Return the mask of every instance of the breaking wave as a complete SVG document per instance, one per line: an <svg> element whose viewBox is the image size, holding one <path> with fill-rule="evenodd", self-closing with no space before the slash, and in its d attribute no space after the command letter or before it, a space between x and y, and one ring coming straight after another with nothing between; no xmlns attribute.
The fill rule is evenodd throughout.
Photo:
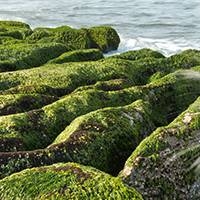
<svg viewBox="0 0 200 200"><path fill-rule="evenodd" d="M118 51L111 53L119 53L131 50L137 50L143 48L148 48L153 49L162 53L166 56L169 56L180 52L181 51L188 49L200 49L200 40L198 41L190 41L183 39L185 38L173 39L157 39L140 37L132 38L126 38L122 36L121 37L121 42Z"/></svg>

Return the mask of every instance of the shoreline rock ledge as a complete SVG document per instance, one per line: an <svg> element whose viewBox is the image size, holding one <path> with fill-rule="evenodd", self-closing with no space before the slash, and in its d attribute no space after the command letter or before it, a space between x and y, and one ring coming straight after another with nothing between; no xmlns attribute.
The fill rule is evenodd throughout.
<svg viewBox="0 0 200 200"><path fill-rule="evenodd" d="M0 21L0 199L6 200L17 199L23 200L32 199L108 200L177 199L183 200L200 199L200 90L200 51L189 49L167 58L159 52L147 48L104 57L104 53L117 49L120 42L119 34L112 27L104 26L76 29L66 26L62 26L54 28L39 27L32 30L28 24L14 21Z"/></svg>

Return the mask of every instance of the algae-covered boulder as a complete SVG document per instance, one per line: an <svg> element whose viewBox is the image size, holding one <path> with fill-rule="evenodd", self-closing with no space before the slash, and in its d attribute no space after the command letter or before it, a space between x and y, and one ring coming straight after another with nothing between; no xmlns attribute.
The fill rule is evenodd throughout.
<svg viewBox="0 0 200 200"><path fill-rule="evenodd" d="M64 88L60 87L56 88L45 85L35 84L30 84L25 85L21 85L14 87L11 88L5 91L1 91L0 94L8 95L11 94L18 94L16 93L25 94L42 94L52 96L61 96L68 93L69 91ZM121 78L123 79L113 79L106 81L98 81L94 84L83 86L81 86L74 90L73 93L75 93L81 91L90 89L94 89L106 91L115 91L130 87L134 84L131 79L125 79Z"/></svg>
<svg viewBox="0 0 200 200"><path fill-rule="evenodd" d="M27 87L34 88L39 88L47 94L49 88L50 96L54 90L56 96L61 96L70 92L74 90L78 87L87 85L94 84L98 81L105 81L113 79L126 79L130 81L131 85L141 85L145 84L150 80L152 81L159 78L164 76L169 73L181 68L188 69L199 64L200 64L200 55L199 51L194 51L190 50L187 54L184 52L181 54L172 57L159 59L153 58L142 59L134 61L122 59L115 58L109 59L104 59L99 61L87 62L79 62L59 64L50 64L40 67L36 69L31 69L10 73L0 73L0 90L9 90L4 93L8 93L6 94L12 93L15 91L19 92L23 91L24 93L27 89ZM152 78L156 73L160 73L160 76ZM185 56L189 53L190 56Z"/></svg>
<svg viewBox="0 0 200 200"><path fill-rule="evenodd" d="M56 58L48 62L51 63L60 64L68 62L75 62L88 61L92 60L91 61L99 60L103 58L103 55L101 51L97 49L88 49L84 50L76 50L67 52Z"/></svg>
<svg viewBox="0 0 200 200"><path fill-rule="evenodd" d="M130 87L135 83L131 82L133 81L129 79L125 79L121 78L123 79L113 79L106 81L99 81L92 85L83 86L79 87L75 90L72 92L76 93L74 92L79 92L85 90L94 89L106 91L115 91L124 89Z"/></svg>
<svg viewBox="0 0 200 200"><path fill-rule="evenodd" d="M20 39L16 39L12 37L8 36L1 36L0 39L0 45L4 46L2 45L6 46L8 45L19 44L24 43L24 41Z"/></svg>
<svg viewBox="0 0 200 200"><path fill-rule="evenodd" d="M18 138L18 137L23 138L26 149L40 148L52 141L70 122L78 116L82 115L100 108L111 106L117 106L129 104L134 101L141 98L150 101L152 105L155 104L155 111L158 111L159 117L155 116L158 124L163 124L162 119L165 123L181 112L200 94L199 86L200 80L185 76L182 70L181 72L176 72L161 79L156 82L146 86L128 88L123 90L115 91L105 91L92 89L74 93L67 96L41 109L25 113L8 116L4 116L0 117L1 136L6 139L11 134ZM184 102L182 100L184 94ZM190 93L192 89L193 93Z"/></svg>
<svg viewBox="0 0 200 200"><path fill-rule="evenodd" d="M30 112L0 117L1 138L8 141L11 138L21 139L24 145L16 146L16 149L20 150L20 148L26 149L28 150L38 148L43 148L51 143L62 131L70 123L77 117L92 111L105 107L126 105L138 99L143 99L149 101L153 107L154 113L155 113L152 117L158 127L159 126L168 123L181 112L200 95L199 84L200 84L200 80L185 76L183 72L189 72L185 70L177 72L168 75L158 81L145 86L127 88L122 90L114 91L105 91L93 89L85 90L68 95L59 100L40 109L31 111ZM183 94L184 96L184 102L183 99ZM190 73L194 71L191 70Z"/></svg>
<svg viewBox="0 0 200 200"><path fill-rule="evenodd" d="M83 183L80 187L76 180L83 180L73 178L74 182L56 189L58 183L57 174L62 181L61 174L71 178L69 169L76 165L75 173L80 173L79 169L91 170L75 164L64 164L46 167L40 166L49 165L61 162L74 162L92 166L109 173L115 175L121 170L126 159L133 153L126 163L124 170L119 174L125 183L135 187L148 199L186 199L199 198L199 148L199 99L186 110L200 95L200 51L194 50L188 50L166 58L158 52L148 49L127 52L107 58L103 58L102 51L106 52L117 48L120 40L115 30L109 27L99 27L76 29L65 26L54 28L37 28L32 32L27 24L12 22L5 22L0 29L0 152L0 179L9 176L0 182L0 198L12 199L15 192L17 199L56 199L69 198L108 199L136 199L141 197L124 196L127 192L121 193L121 186L117 186L117 190L106 187L106 192L101 192L102 186L102 180L99 188L92 185L83 188ZM41 190L35 189L28 181L32 178L40 183ZM36 169L31 169L12 176L11 174L31 167L40 167ZM18 36L6 33L11 32L15 26ZM44 176L54 169L52 178ZM61 165L68 165L67 169L59 170ZM26 175L22 182L19 181L23 174ZM87 182L93 184L91 179L95 179L96 175ZM122 191L127 191L125 185ZM21 190L17 190L20 183ZM35 171L39 173L36 178ZM1 29L5 34L1 35ZM104 196L109 193L113 195ZM12 72L2 72L16 70ZM109 176L109 180L114 179Z"/></svg>
<svg viewBox="0 0 200 200"><path fill-rule="evenodd" d="M113 28L106 26L98 26L100 27L95 27L88 29L90 38L91 40L91 47L96 48L98 48L104 52L108 52L112 50L116 50L118 48L120 41L120 39L117 33Z"/></svg>
<svg viewBox="0 0 200 200"><path fill-rule="evenodd" d="M83 29L74 29L68 26L60 26L62 27L50 28L37 28L34 30L32 35L27 38L27 41L30 42L50 43L52 42L61 43L65 45L70 50L81 49L85 49L90 47L90 41L88 35L87 30Z"/></svg>
<svg viewBox="0 0 200 200"><path fill-rule="evenodd" d="M137 63L129 61L118 59L112 59L110 60L104 60L89 62L79 62L59 64L48 64L44 66L36 68L9 73L0 73L0 90L4 90L11 89L10 93L11 92L16 89L20 92L19 88L23 88L26 86L42 85L45 86L52 90L57 90L63 92L59 95L61 96L70 92L80 86L88 85L96 83L98 81L104 81L112 79L116 79L120 78L127 79L131 81L133 85L138 84L142 81L145 81L146 76L142 79L140 75L145 70L147 62L143 63Z"/></svg>
<svg viewBox="0 0 200 200"><path fill-rule="evenodd" d="M30 42L40 42L44 43L49 42L57 42L65 44L68 48L69 49L73 50L84 49L93 48L97 48L104 52L106 52L117 49L120 42L120 41L119 37L117 33L114 29L110 27L106 27L102 26L89 28L75 29L68 26L60 26L62 27L52 28L36 28L31 36L27 37L27 41Z"/></svg>
<svg viewBox="0 0 200 200"><path fill-rule="evenodd" d="M194 169L195 169L194 164L200 155L199 151L200 147L199 145L200 131L200 98L198 98L190 107L167 126L159 128L143 141L141 143L136 149L127 161L123 170L120 175L123 180L128 184L135 187L143 194L145 198L150 199L197 199L200 197L198 191L198 176L195 176Z"/></svg>
<svg viewBox="0 0 200 200"><path fill-rule="evenodd" d="M0 40L2 36L5 37L3 36L11 37L17 39L24 39L24 38L32 33L32 31L29 25L21 22L11 21L0 21Z"/></svg>
<svg viewBox="0 0 200 200"><path fill-rule="evenodd" d="M112 58L117 58L129 60L137 60L147 58L165 58L163 57L165 56L160 53L156 51L150 49L144 48L145 49L138 50L134 50L122 53L121 54L112 56Z"/></svg>
<svg viewBox="0 0 200 200"><path fill-rule="evenodd" d="M21 170L28 167L32 167L59 162L66 162L71 161L95 167L111 174L116 175L122 168L124 162L140 142L144 138L156 128L152 120L152 113L150 105L146 102L139 100L129 105L122 107L112 107L98 110L79 117L72 122L56 139L48 148L43 150L6 154L0 154L5 158L0 160L3 165L0 171L3 176L11 173L17 170ZM20 160L26 161L20 163Z"/></svg>
<svg viewBox="0 0 200 200"><path fill-rule="evenodd" d="M94 50L90 50L81 52L80 50L83 49L97 48L103 52L107 52L113 49L117 49L120 41L117 32L113 28L109 27L102 27L104 26L89 28L75 29L68 26L64 26L53 28L36 28L33 32L29 25L21 22L9 21L0 21L0 72L5 71L9 71L35 67L45 64L48 61L57 57L59 58L53 62L58 63L73 61L78 61L97 60L103 58L102 53ZM71 52L60 57L58 57L63 53L72 50L79 50L76 52Z"/></svg>
<svg viewBox="0 0 200 200"><path fill-rule="evenodd" d="M62 154L62 152L66 152L74 162L90 165L112 174L118 173L128 156L144 137L146 137L155 127L151 118L152 112L150 106L145 102L139 100L127 106L106 108L95 111L82 116L74 120L56 139L48 148L50 149L57 149L57 153Z"/></svg>
<svg viewBox="0 0 200 200"><path fill-rule="evenodd" d="M58 97L63 95L69 92L64 88L57 88L51 87L47 85L41 84L40 82L32 84L30 83L29 85L28 83L25 85L22 84L17 86L17 82L14 82L13 80L13 84L12 86L12 82L6 82L6 81L2 83L3 87L3 88L7 88L11 87L11 88L5 91L1 91L0 94L4 95L15 94L38 94L52 96Z"/></svg>
<svg viewBox="0 0 200 200"><path fill-rule="evenodd" d="M119 200L123 199L126 200L138 200L143 199L141 195L134 189L130 188L125 185L117 178L112 177L109 175L99 171L93 168L79 165L72 163L66 164L59 164L38 168L28 169L19 173L17 173L0 181L0 198L9 200L14 199L19 199L23 200L30 199L30 200L37 199L67 199L76 200L78 199L103 200L107 199L108 200L114 199Z"/></svg>
<svg viewBox="0 0 200 200"><path fill-rule="evenodd" d="M36 94L28 94L30 95L22 94L12 94L10 95L0 95L0 116L2 115L6 115L24 112L31 110L40 108L57 100L59 99L53 96L44 95Z"/></svg>
<svg viewBox="0 0 200 200"><path fill-rule="evenodd" d="M9 71L22 69L34 67L37 67L44 64L51 59L55 58L55 57L59 56L67 50L65 46L61 44L51 43L47 44L17 44L2 46L0 44L0 72L5 71Z"/></svg>

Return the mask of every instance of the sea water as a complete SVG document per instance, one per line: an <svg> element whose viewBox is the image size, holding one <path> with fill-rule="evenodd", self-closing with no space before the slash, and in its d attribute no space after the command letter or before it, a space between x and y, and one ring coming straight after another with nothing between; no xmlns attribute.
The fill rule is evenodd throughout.
<svg viewBox="0 0 200 200"><path fill-rule="evenodd" d="M63 25L69 25L76 28L100 25L108 25L114 27L118 32L121 39L121 43L118 52L121 52L133 49L138 49L146 47L157 50L168 56L183 50L191 48L200 49L200 0L133 0L50 0L0 0L0 20L16 20L25 22L30 24L32 28L40 26L48 26L53 27Z"/></svg>

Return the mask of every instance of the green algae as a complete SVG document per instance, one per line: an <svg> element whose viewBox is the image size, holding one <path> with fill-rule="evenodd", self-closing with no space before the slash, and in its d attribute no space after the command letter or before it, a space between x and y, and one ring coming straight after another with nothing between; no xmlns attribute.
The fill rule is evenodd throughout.
<svg viewBox="0 0 200 200"><path fill-rule="evenodd" d="M195 181L195 177L193 171L190 170L190 167L199 156L199 148L200 112L200 97L194 103L171 123L168 126L159 128L148 137L142 141L127 161L123 170L120 175L121 178L130 185L134 186L147 198L155 198L153 199L163 198L190 199L190 190Z"/></svg>
<svg viewBox="0 0 200 200"><path fill-rule="evenodd" d="M145 86L139 86L117 91L105 91L90 89L85 91L73 93L54 103L39 110L31 111L31 112L1 117L1 141L3 141L4 149L10 149L12 151L32 149L44 147L51 143L54 138L61 133L64 128L74 119L78 116L85 114L89 112L103 107L125 105L141 98L150 102L152 107L152 111L151 120L158 126L165 124L176 116L199 96L199 79L189 78L184 74L189 70L183 70L170 74L158 81ZM29 162L34 159L36 167L42 163L51 164L55 162L60 162L64 160L69 161L73 161L73 155L79 155L75 158L81 160L80 154L75 154L80 151L71 153L67 150L65 148L64 144L60 144L62 148L56 150L53 149L45 151L38 151L26 154L26 152L22 153L6 154L1 154L2 159L1 163L7 163L2 172L4 175L11 172L17 170L16 163L18 163L19 169L34 165ZM89 151L82 150L83 154L90 156ZM31 158L21 162L26 155L29 155ZM183 92L185 94L184 98L188 101L181 101ZM99 162L94 163L91 165L99 166ZM15 144L11 147L9 147L8 143ZM116 123L116 131L120 123ZM74 129L70 127L70 131L73 131ZM172 111L173 117L170 115ZM76 128L76 124L72 127ZM21 141L17 143L13 141ZM101 169L107 170L105 167ZM7 167L9 170L5 171ZM89 163L88 159L85 160ZM12 149L14 145L15 149ZM90 161L92 164L92 159Z"/></svg>
<svg viewBox="0 0 200 200"><path fill-rule="evenodd" d="M108 52L112 50L116 50L118 48L120 41L120 39L117 33L113 28L106 26L101 26L97 27L93 27L89 29L88 29L90 40L91 38L91 47L95 48L99 48L100 50L104 52Z"/></svg>
<svg viewBox="0 0 200 200"><path fill-rule="evenodd" d="M149 104L140 100L127 106L121 107L113 107L97 110L77 118L64 130L48 148L43 150L38 151L15 153L10 154L10 159L9 157L9 153L6 155L5 160L1 160L4 166L1 169L2 176L14 172L13 170L21 170L27 167L32 167L59 162L66 162L71 161L95 167L111 174L116 175L122 167L124 162L140 142L144 138L156 128L151 120L152 111ZM20 166L18 158L20 154L20 160L26 159L26 163L21 163ZM37 159L37 154L40 157Z"/></svg>
<svg viewBox="0 0 200 200"><path fill-rule="evenodd" d="M6 36L1 36L0 39L0 45L3 46L9 45L18 44L24 43L23 40L12 38L14 37Z"/></svg>
<svg viewBox="0 0 200 200"><path fill-rule="evenodd" d="M37 67L42 65L46 63L47 61L56 57L67 51L66 47L64 45L60 44L52 43L48 43L50 44L15 44L3 46L0 46L0 72L5 71L10 71L28 68Z"/></svg>
<svg viewBox="0 0 200 200"><path fill-rule="evenodd" d="M117 49L119 42L119 37L117 33L113 28L100 26L101 27L94 27L86 29L74 29L68 26L64 26L53 28L37 28L32 31L29 25L24 23L11 21L0 21L0 55L1 53L0 62L0 72L5 71L10 71L40 66L44 64L48 61L55 58L60 56L64 52L72 50L79 50L79 52L73 53L69 54L57 59L55 62L62 62L67 59L68 61L89 60L93 59L95 60L99 59L103 57L101 52L87 52L80 52L81 49L97 48L104 52L107 52L113 49ZM89 57L90 54L90 59L85 57Z"/></svg>
<svg viewBox="0 0 200 200"><path fill-rule="evenodd" d="M38 168L28 169L19 173L15 174L0 181L0 197L7 200L15 198L24 199L92 199L96 200L97 199L101 200L108 199L114 199L118 200L125 199L130 200L128 199L136 200L143 199L141 195L134 189L130 188L125 185L117 178L112 177L109 175L99 171L93 168L80 165L73 163L66 164L59 164Z"/></svg>
<svg viewBox="0 0 200 200"><path fill-rule="evenodd" d="M93 89L85 90L68 95L59 100L54 103L44 107L41 109L25 113L8 116L4 116L0 117L1 137L4 138L9 138L11 134L24 139L24 144L27 149L41 148L50 143L72 120L79 116L98 109L111 106L120 106L128 104L138 99L148 100L153 105L155 105L155 112L154 121L158 126L167 123L181 112L199 96L199 87L200 79L188 79L181 75L182 71L170 74L157 82L144 86L132 87L117 91L105 91ZM182 100L184 96L185 101Z"/></svg>
<svg viewBox="0 0 200 200"><path fill-rule="evenodd" d="M22 85L17 86L18 84L17 82L13 82L9 81L7 82L5 81L1 84L4 86L2 87L7 89L7 88L11 87L11 88L5 91L1 91L0 94L3 95L21 94L36 94L52 96L58 97L61 96L67 92L64 88L54 88L47 85L40 84L39 82L37 83L35 82L34 84L28 83L25 85L20 84Z"/></svg>
<svg viewBox="0 0 200 200"><path fill-rule="evenodd" d="M30 29L30 26L27 24L22 22L14 21L0 21L0 26L3 27L9 27L13 28L11 27L20 28L25 28Z"/></svg>
<svg viewBox="0 0 200 200"><path fill-rule="evenodd" d="M64 44L69 50L81 49L85 49L90 47L89 44L89 39L87 31L84 29L75 29L71 28L68 26L61 26L63 27L49 28L37 28L32 32L34 33L25 39L30 43L49 43L53 42L60 43Z"/></svg>
<svg viewBox="0 0 200 200"><path fill-rule="evenodd" d="M60 152L64 151L68 153L73 161L84 164L90 165L107 172L111 174L116 174L119 170L127 157L142 139L152 131L155 127L151 119L152 112L150 106L145 102L141 101L137 101L132 104L127 106L101 109L87 114L80 117L74 120L56 139L48 148L60 148Z"/></svg>
<svg viewBox="0 0 200 200"><path fill-rule="evenodd" d="M7 37L11 37L13 38L22 40L23 39L29 35L32 34L32 31L29 25L21 22L11 21L0 21L0 38L5 36Z"/></svg>
<svg viewBox="0 0 200 200"><path fill-rule="evenodd" d="M130 79L112 79L108 81L99 81L92 85L83 86L79 87L75 90L73 91L74 93L86 90L93 89L101 90L106 91L115 91L124 89L130 87L134 84Z"/></svg>
<svg viewBox="0 0 200 200"><path fill-rule="evenodd" d="M185 55L187 55L184 51L183 53L173 57L160 59L150 58L142 60L132 61L121 59L116 59L116 58L101 60L100 61L72 63L58 64L49 64L41 67L9 73L0 73L0 90L9 90L3 93L13 93L13 90L20 92L19 88L23 88L27 86L39 87L39 85L50 88L50 92L58 90L57 91L61 93L59 96L66 94L76 89L77 87L87 85L94 84L98 81L106 81L112 79L126 79L133 83L131 85L142 85L148 82L152 75L159 72L163 75L159 76L162 77L167 74L181 68L188 69L199 64L199 51L188 51L192 55L189 57Z"/></svg>
<svg viewBox="0 0 200 200"><path fill-rule="evenodd" d="M148 58L165 58L163 57L165 56L160 53L156 51L150 49L144 48L145 49L138 50L134 50L125 52L118 55L115 55L110 58L118 58L128 60L138 60Z"/></svg>
<svg viewBox="0 0 200 200"><path fill-rule="evenodd" d="M59 99L57 97L37 94L31 94L27 95L21 94L12 94L10 95L0 95L0 116L5 115L13 114L18 113L22 113L31 110L40 108L57 100Z"/></svg>
<svg viewBox="0 0 200 200"><path fill-rule="evenodd" d="M200 53L196 50L188 50L176 55L166 58L161 53L148 49L131 51L103 59L101 51L106 52L117 49L120 41L119 37L115 30L110 27L99 27L76 29L66 26L54 28L36 28L33 32L27 24L16 22L0 22L0 71L19 70L14 72L0 73L0 114L9 116L0 116L0 148L1 178L26 168L71 161L93 166L115 175L121 168L126 159L134 149L133 156L128 160L120 177L131 186L135 186L146 198L166 198L187 199L198 198L198 192L199 176L197 175L199 154L199 100L175 120L170 122L199 97L200 69ZM35 198L60 198L60 189L59 192L44 194L40 191ZM156 127L160 127L155 131L136 148L140 141L148 135ZM13 193L9 189L9 196L2 197L13 198ZM18 198L27 198L22 192ZM128 106L127 105L139 99L143 99L132 104ZM38 67L34 69L21 70L21 69ZM122 199L119 193L116 198ZM45 180L49 181L49 176Z"/></svg>
<svg viewBox="0 0 200 200"><path fill-rule="evenodd" d="M58 57L54 59L49 61L49 63L60 64L68 62L75 62L88 61L92 60L91 61L99 60L103 58L103 55L101 51L97 49L88 49L84 50L76 50L67 52Z"/></svg>
<svg viewBox="0 0 200 200"><path fill-rule="evenodd" d="M132 80L133 83L139 83L141 78L134 67L136 64L129 61L122 60L116 59L110 60L104 60L100 61L72 63L56 64L49 64L41 67L9 73L1 73L0 76L1 83L0 90L15 89L12 87L18 87L29 85L43 85L55 89L62 90L64 91L62 95L66 94L80 86L82 86L96 83L98 81L104 81L112 79L122 78ZM139 69L139 64L137 68Z"/></svg>
<svg viewBox="0 0 200 200"><path fill-rule="evenodd" d="M61 43L66 45L68 49L72 50L85 49L93 48L97 48L104 52L107 52L111 50L115 50L117 49L120 42L120 41L119 37L117 33L113 28L104 26L94 27L88 29L84 28L80 29L74 29L68 26L60 26L62 27L52 28L36 28L33 32L28 38L27 36L27 41L30 43L38 42L45 43L54 42Z"/></svg>

